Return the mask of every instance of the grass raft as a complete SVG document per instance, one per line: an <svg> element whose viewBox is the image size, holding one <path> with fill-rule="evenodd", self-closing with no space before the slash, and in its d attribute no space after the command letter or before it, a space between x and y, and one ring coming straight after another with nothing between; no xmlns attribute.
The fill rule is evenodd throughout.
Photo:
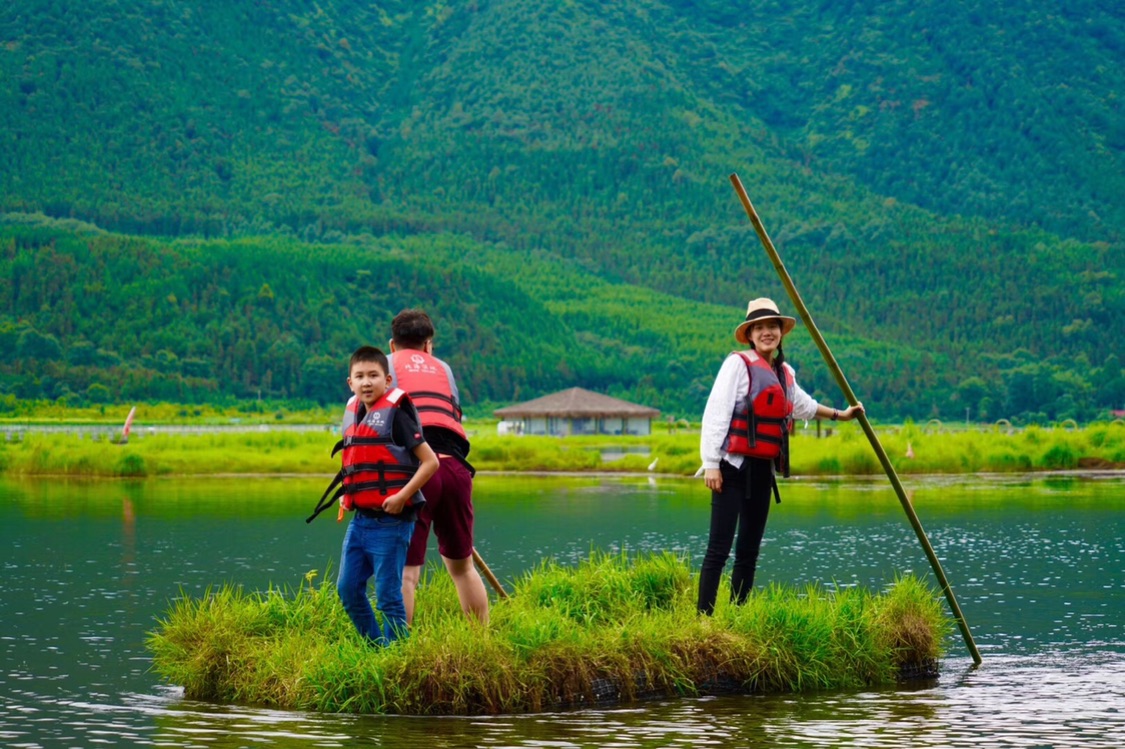
<svg viewBox="0 0 1125 749"><path fill-rule="evenodd" d="M523 713L669 697L738 692L791 692L893 685L907 676L936 676L936 664L951 624L936 593L913 576L902 577L880 595L857 587L831 591L813 585L801 591L774 586L755 591L744 606L728 605L724 588L713 618L695 612L695 583L687 561L670 553L636 556L595 554L572 569L548 560L518 580L509 599L495 602L487 628L471 622L462 614L452 584L444 572L427 573L418 594L416 623L409 638L383 650L362 642L339 603L333 584L310 572L297 590L248 593L229 586L175 602L148 640L155 670L171 683L183 686L186 698L299 710L418 715Z"/></svg>

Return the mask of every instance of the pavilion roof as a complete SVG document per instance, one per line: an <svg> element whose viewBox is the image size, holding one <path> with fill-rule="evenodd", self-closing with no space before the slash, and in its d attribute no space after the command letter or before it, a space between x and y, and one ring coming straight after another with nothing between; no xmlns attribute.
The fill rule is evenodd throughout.
<svg viewBox="0 0 1125 749"><path fill-rule="evenodd" d="M659 410L615 398L581 388L575 387L535 399L494 410L494 415L502 419L523 418L542 416L569 418L625 417L655 418L660 414Z"/></svg>

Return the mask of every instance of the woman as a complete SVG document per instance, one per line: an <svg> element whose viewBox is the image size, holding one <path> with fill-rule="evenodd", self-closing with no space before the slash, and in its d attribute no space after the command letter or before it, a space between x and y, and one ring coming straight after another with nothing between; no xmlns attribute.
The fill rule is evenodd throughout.
<svg viewBox="0 0 1125 749"><path fill-rule="evenodd" d="M752 587L758 554L767 519L772 491L776 495L775 464L787 476L789 427L795 419L823 418L848 422L864 411L862 404L840 410L817 403L797 385L792 368L784 360L781 341L795 327L796 319L781 315L773 301L763 297L749 302L746 318L734 331L735 340L749 346L749 350L732 352L723 363L712 388L703 417L700 449L706 486L713 492L709 543L701 566L697 610L709 616L713 611L721 576L733 543L737 524L738 535L731 581L731 600L741 605Z"/></svg>

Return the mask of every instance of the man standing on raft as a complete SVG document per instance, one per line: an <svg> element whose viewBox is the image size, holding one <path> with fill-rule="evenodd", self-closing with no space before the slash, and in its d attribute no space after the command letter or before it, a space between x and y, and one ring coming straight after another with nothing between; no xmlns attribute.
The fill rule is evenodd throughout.
<svg viewBox="0 0 1125 749"><path fill-rule="evenodd" d="M410 309L401 312L393 319L390 362L391 385L407 392L417 407L426 441L438 456L441 466L421 489L426 501L418 515L404 570L402 591L409 623L413 620L415 591L419 582L431 525L438 540L438 549L446 568L453 580L463 612L485 625L489 618L488 594L473 561L473 509L471 497L474 471L467 458L471 447L461 423L462 415L455 378L448 364L433 355L434 326L430 317L421 310Z"/></svg>

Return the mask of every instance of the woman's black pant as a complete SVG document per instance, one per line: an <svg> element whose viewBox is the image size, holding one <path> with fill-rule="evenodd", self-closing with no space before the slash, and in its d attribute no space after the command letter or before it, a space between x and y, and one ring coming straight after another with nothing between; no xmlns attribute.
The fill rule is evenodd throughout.
<svg viewBox="0 0 1125 749"><path fill-rule="evenodd" d="M720 464L722 483L721 491L712 493L711 523L708 546L701 565L697 609L708 616L713 613L722 572L734 544L735 558L731 578L731 600L739 604L744 602L753 584L757 561L768 515L774 478L771 460L746 457L740 470L723 460ZM737 544L733 543L737 526Z"/></svg>

